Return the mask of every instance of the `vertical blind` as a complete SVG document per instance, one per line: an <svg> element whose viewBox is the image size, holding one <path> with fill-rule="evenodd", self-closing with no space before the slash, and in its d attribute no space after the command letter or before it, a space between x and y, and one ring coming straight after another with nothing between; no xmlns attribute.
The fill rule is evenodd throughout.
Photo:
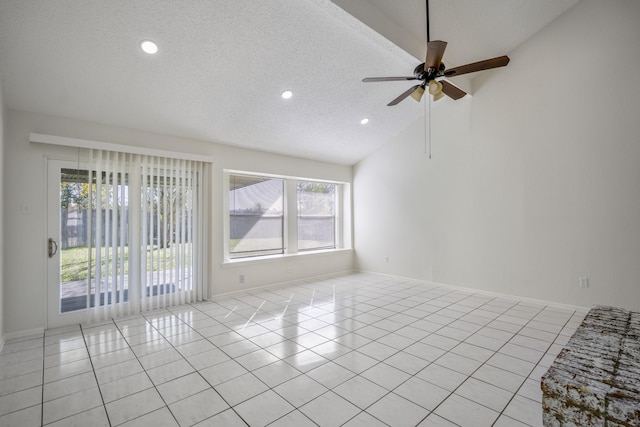
<svg viewBox="0 0 640 427"><path fill-rule="evenodd" d="M89 180L89 198L96 214L89 216L87 227L89 246L88 269L91 273L87 296L89 319L94 321L201 300L207 287L206 261L207 257L206 205L204 201L206 164L202 162L92 149L90 153Z"/></svg>

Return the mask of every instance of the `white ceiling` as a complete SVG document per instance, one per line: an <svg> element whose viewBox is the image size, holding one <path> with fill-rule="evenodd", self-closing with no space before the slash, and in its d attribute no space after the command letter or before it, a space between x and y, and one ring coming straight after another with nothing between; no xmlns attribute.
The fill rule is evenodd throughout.
<svg viewBox="0 0 640 427"><path fill-rule="evenodd" d="M424 0L292 0L187 0L55 0L0 0L0 70L7 107L198 139L248 147L348 165L356 163L424 114L424 108L409 99L392 108L385 105L410 86L411 82L364 84L359 81L366 76L410 75L425 53ZM578 0L431 0L431 38L449 41L445 61L449 67L508 53ZM137 44L146 37L159 43L160 53L148 57ZM279 94L287 88L295 93L291 100L282 100ZM359 122L366 116L371 122L363 127Z"/></svg>

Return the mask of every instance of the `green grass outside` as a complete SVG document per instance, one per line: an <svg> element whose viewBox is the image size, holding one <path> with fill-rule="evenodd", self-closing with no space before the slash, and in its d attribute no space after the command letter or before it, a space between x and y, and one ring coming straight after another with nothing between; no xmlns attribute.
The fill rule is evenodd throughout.
<svg viewBox="0 0 640 427"><path fill-rule="evenodd" d="M61 282L66 282L82 280L87 280L88 270L88 251L87 247L76 247L76 248L61 249L60 255L61 269L60 273L61 277ZM154 246L147 250L147 271L157 271L164 268L171 269L177 267L177 257L181 255L184 256L184 250L188 250L191 254L191 244L173 244L166 248L158 248ZM128 274L129 260L129 248L124 246L124 274ZM96 248L92 248L92 278L95 278ZM101 262L103 275L106 263L105 256L107 252L106 248L101 248ZM120 251L116 254L118 273L119 275L121 266ZM109 270L113 267L111 263L112 259L110 255L109 264ZM174 264L170 265L172 254ZM185 267L189 261L185 258ZM153 266L151 262L153 258Z"/></svg>

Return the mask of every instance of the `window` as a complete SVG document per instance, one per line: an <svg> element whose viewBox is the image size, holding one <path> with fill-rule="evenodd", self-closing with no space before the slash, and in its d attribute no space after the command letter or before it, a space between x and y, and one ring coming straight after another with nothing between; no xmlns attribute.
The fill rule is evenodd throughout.
<svg viewBox="0 0 640 427"><path fill-rule="evenodd" d="M290 177L279 177L252 175L248 173L228 173L228 223L225 227L228 245L226 259L232 260L275 255L291 255L302 252L339 249L350 246L348 214L342 211L342 207L351 205L340 202L349 198L348 184L301 179Z"/></svg>
<svg viewBox="0 0 640 427"><path fill-rule="evenodd" d="M231 259L238 258L280 254L284 254L284 179L231 175L230 180L229 203L230 230L229 253Z"/></svg>
<svg viewBox="0 0 640 427"><path fill-rule="evenodd" d="M307 181L297 181L297 188L298 234L298 251L326 249L334 249L336 246L336 184Z"/></svg>

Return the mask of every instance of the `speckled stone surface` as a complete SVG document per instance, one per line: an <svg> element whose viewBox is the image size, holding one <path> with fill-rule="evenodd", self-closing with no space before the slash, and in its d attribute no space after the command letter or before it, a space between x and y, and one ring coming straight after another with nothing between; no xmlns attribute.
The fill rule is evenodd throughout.
<svg viewBox="0 0 640 427"><path fill-rule="evenodd" d="M566 426L640 426L640 313L634 312L612 307L599 306L592 309L541 380L543 395L543 425L555 427Z"/></svg>

